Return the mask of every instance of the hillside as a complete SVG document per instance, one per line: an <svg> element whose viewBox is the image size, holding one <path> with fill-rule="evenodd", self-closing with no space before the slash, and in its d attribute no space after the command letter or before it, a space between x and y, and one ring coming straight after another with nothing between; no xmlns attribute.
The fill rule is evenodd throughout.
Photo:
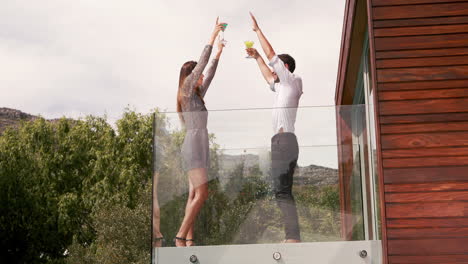
<svg viewBox="0 0 468 264"><path fill-rule="evenodd" d="M321 166L310 164L312 165L301 167L297 167L294 178L295 184L302 185L309 185L322 186L338 184L338 170L336 169ZM252 168L258 166L264 175L268 174L268 171L270 166L268 157L262 157L253 154L237 155L229 155L223 154L220 156L221 166L222 167L220 178L229 178L230 172L237 166L243 164L244 175L249 175L248 171Z"/></svg>
<svg viewBox="0 0 468 264"><path fill-rule="evenodd" d="M34 116L23 112L18 110L8 108L0 107L0 133L1 133L8 127L17 125L22 121L34 120L38 116Z"/></svg>

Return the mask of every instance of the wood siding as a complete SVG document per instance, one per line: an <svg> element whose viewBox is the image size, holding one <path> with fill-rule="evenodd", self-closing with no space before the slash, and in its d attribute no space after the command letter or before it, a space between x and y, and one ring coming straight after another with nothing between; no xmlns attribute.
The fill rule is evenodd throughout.
<svg viewBox="0 0 468 264"><path fill-rule="evenodd" d="M456 0L369 0L371 4L371 29L373 33L373 55L376 75L379 134L383 170L387 256L388 263L468 263L468 1Z"/></svg>

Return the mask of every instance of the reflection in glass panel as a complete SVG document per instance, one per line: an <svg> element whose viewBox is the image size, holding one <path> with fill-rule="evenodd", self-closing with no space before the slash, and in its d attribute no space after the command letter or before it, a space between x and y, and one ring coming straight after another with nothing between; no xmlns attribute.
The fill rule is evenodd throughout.
<svg viewBox="0 0 468 264"><path fill-rule="evenodd" d="M366 176L366 158L364 154L365 148L364 149L363 139L365 135L365 121L362 108L355 108L352 112L352 122L353 144L353 156L349 158L353 158L353 172L351 180L351 191L352 220L353 226L351 240L364 240L366 237L366 229L367 219L365 218L367 215L365 199L365 192L364 192Z"/></svg>
<svg viewBox="0 0 468 264"><path fill-rule="evenodd" d="M271 109L264 110L232 111L210 111L208 125L209 133L209 161L208 176L205 182L208 186L208 196L193 224L193 236L196 245L217 245L279 243L285 239L285 224L292 219L283 218L282 210L288 211L279 205L278 195L274 188L276 179L272 163L273 158L271 144L271 125L269 119ZM361 106L339 108L331 107L299 108L295 132L299 145L299 153L292 184L292 191L297 210L301 242L334 241L343 240L343 211L342 204L351 203L353 210L347 217L352 217L356 232L352 239L362 240L362 199L360 181L361 169L338 172L346 164L351 164L353 168L360 165L359 150L353 146L353 142L349 142L351 149L358 150L351 155L338 156L336 125L336 117L346 119L344 123L352 124L352 111L363 112ZM166 113L162 119L157 119L155 126L155 174L158 178L158 186L154 193L159 204L159 212L155 205L156 215L160 215L160 224L152 226L168 239L176 236L186 212L187 201L191 199L191 190L181 149L187 132L181 127L177 113ZM349 179L351 192L349 197L343 194L340 186L340 176ZM170 240L165 246L173 246Z"/></svg>
<svg viewBox="0 0 468 264"><path fill-rule="evenodd" d="M353 121L353 142L355 146L355 152L359 151L359 167L355 166L355 171L359 170L361 171L352 176L356 186L354 190L356 196L359 186L361 187L362 202L362 211L363 219L359 219L362 223L363 233L364 239L376 240L381 238L379 197L377 168L375 122L375 114L373 101L372 78L370 70L369 45L367 33L363 42L363 51L353 99L353 103L357 105L365 105L361 114L354 114ZM355 177L356 174L361 176L360 181ZM358 210L359 206L357 204L353 210Z"/></svg>
<svg viewBox="0 0 468 264"><path fill-rule="evenodd" d="M369 169L372 176L371 178L373 185L373 198L374 208L375 212L374 217L375 228L377 231L374 239L377 240L381 238L381 220L379 196L380 195L379 184L379 179L377 159L376 138L376 123L375 119L374 98L374 91L370 84L371 80L371 72L369 69L369 62L367 66L368 79L369 85L365 88L368 89L367 103L366 103L368 114L367 114L369 122L368 126L370 146L369 153L370 151L370 167Z"/></svg>

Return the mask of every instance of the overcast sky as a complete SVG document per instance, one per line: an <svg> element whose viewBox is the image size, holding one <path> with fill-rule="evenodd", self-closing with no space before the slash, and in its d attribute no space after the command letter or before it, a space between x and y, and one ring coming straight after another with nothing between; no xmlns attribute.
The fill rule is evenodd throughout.
<svg viewBox="0 0 468 264"><path fill-rule="evenodd" d="M261 48L252 29L248 11L252 11L256 16L260 26L277 53L290 53L296 60L296 73L303 78L304 91L300 106L333 106L345 0L314 1L306 0L248 0L226 1L202 0L140 0L136 1L120 0L2 0L0 4L0 107L9 107L49 118L65 116L76 118L91 114L100 115L107 114L111 121L117 119L127 105L145 114L155 107L174 112L180 66L187 60L197 60L213 29L216 17L229 24L224 36L228 43L221 58L217 73L205 98L208 109L227 109L272 107L273 95L264 81L254 60L245 59L244 40L253 40L256 48ZM334 144L335 121L329 119L330 131L328 140L315 142L320 145Z"/></svg>
<svg viewBox="0 0 468 264"><path fill-rule="evenodd" d="M52 117L65 115L74 117L86 114L106 114L117 117L127 104L145 113L156 107L170 111L175 109L175 100L180 66L187 60L197 60L212 31L216 16L229 24L224 36L228 43L220 62L217 74L206 97L207 108L211 109L268 107L272 105L273 93L269 92L254 61L245 59L243 40L255 40L255 47L260 48L255 34L251 29L248 11L252 11L257 17L261 27L277 53L288 53L295 57L297 64L296 73L302 76L304 84L304 93L300 105L333 105L344 8L344 0L315 1L305 0L248 0L226 1L200 0L196 1L154 0L127 1L121 0L43 0L39 1L21 0L5 0L0 2L0 87L1 91L0 106L15 108L29 113Z"/></svg>

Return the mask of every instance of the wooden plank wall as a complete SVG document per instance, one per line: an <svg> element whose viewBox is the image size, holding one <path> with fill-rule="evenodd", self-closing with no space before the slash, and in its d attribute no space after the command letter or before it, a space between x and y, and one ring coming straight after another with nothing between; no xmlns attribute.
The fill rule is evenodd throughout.
<svg viewBox="0 0 468 264"><path fill-rule="evenodd" d="M385 196L388 263L468 263L468 1L456 0L372 0L372 27L374 35L375 58L380 126L381 150Z"/></svg>

